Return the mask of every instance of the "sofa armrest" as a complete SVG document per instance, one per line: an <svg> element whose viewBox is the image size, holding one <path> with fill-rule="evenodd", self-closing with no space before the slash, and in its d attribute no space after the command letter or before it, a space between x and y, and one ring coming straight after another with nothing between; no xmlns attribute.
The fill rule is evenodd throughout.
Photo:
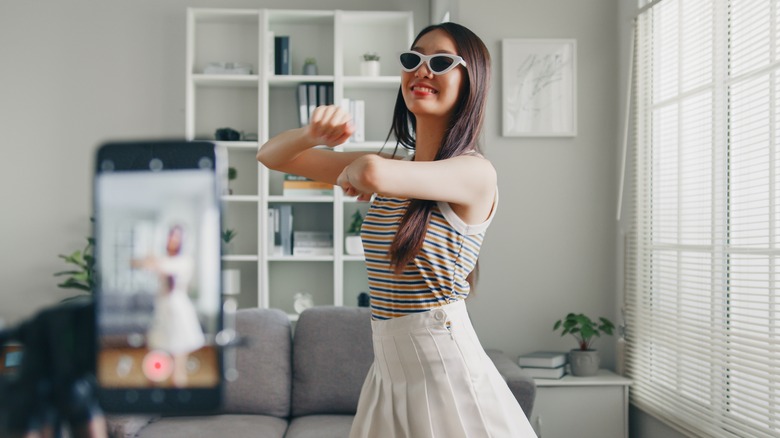
<svg viewBox="0 0 780 438"><path fill-rule="evenodd" d="M536 392L536 385L534 379L527 374L520 366L507 355L500 350L488 349L486 352L498 370L501 375L506 381L511 391L517 400L526 416L530 419L534 403Z"/></svg>
<svg viewBox="0 0 780 438"><path fill-rule="evenodd" d="M135 438L143 428L160 417L159 415L107 415L106 420L108 427L108 436L111 438Z"/></svg>

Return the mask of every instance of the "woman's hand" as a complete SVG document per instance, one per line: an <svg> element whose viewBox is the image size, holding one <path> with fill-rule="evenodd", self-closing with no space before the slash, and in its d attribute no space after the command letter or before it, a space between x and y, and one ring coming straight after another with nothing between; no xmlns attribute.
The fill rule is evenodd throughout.
<svg viewBox="0 0 780 438"><path fill-rule="evenodd" d="M310 119L310 124L305 128L306 135L316 143L332 147L342 144L348 140L354 131L354 127L351 121L350 115L339 106L331 105L327 106L318 106L313 112Z"/></svg>
<svg viewBox="0 0 780 438"><path fill-rule="evenodd" d="M345 196L351 197L356 196L358 201L365 202L369 201L374 193L366 193L362 192L350 182L349 174L351 165L346 167L345 167L337 179L337 185L341 187L344 192Z"/></svg>

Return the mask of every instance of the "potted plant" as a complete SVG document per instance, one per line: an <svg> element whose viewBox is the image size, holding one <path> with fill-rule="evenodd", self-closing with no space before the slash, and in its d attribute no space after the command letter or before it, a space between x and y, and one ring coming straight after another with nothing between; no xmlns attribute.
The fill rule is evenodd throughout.
<svg viewBox="0 0 780 438"><path fill-rule="evenodd" d="M66 263L74 265L74 269L55 273L54 276L69 276L61 283L57 286L64 289L77 289L83 291L90 292L94 291L96 279L94 266L95 262L93 254L94 246L95 242L94 238L88 237L86 246L81 250L77 250L69 255L64 255L60 254L58 257L66 261Z"/></svg>
<svg viewBox="0 0 780 438"><path fill-rule="evenodd" d="M378 54L374 52L363 53L363 60L361 64L361 75L366 76L379 76L380 72L380 64L379 62L380 58Z"/></svg>
<svg viewBox="0 0 780 438"><path fill-rule="evenodd" d="M237 169L234 167L229 167L228 170L228 179L229 183L237 178ZM232 195L234 193L233 192L232 188L228 187L228 194Z"/></svg>
<svg viewBox="0 0 780 438"><path fill-rule="evenodd" d="M310 57L305 59L302 72L303 75L318 75L318 70L315 57Z"/></svg>
<svg viewBox="0 0 780 438"><path fill-rule="evenodd" d="M356 210L352 217L352 221L347 232L347 235L345 239L345 249L348 255L363 255L364 251L360 235L360 232L363 221L363 217L361 214L360 210Z"/></svg>
<svg viewBox="0 0 780 438"><path fill-rule="evenodd" d="M230 248L230 244L237 234L234 230L230 229L226 229L222 232L221 236L223 241L225 245L226 252L230 252L227 250Z"/></svg>
<svg viewBox="0 0 780 438"><path fill-rule="evenodd" d="M600 337L602 333L612 336L615 325L608 319L604 317L599 317L596 323L587 316L583 314L579 314L569 313L565 318L556 322L554 326L553 331L561 330L561 337L570 334L578 341L579 348L570 350L569 359L572 374L576 376L591 376L597 374L600 364L600 358L597 350L591 348L592 344L596 337Z"/></svg>

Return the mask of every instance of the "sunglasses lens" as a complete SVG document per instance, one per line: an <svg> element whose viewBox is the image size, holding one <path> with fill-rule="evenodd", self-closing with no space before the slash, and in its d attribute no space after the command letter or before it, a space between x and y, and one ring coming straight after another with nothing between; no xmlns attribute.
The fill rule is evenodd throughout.
<svg viewBox="0 0 780 438"><path fill-rule="evenodd" d="M439 55L431 58L429 64L433 72L440 73L446 70L450 67L455 63L455 59L445 55Z"/></svg>
<svg viewBox="0 0 780 438"><path fill-rule="evenodd" d="M415 68L419 65L421 58L417 55L413 53L403 53L400 57L400 61L403 68L411 70Z"/></svg>

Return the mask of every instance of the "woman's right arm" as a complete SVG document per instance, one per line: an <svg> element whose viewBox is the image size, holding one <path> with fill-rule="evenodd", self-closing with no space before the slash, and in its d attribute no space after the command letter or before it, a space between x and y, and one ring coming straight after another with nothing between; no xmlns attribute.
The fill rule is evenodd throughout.
<svg viewBox="0 0 780 438"><path fill-rule="evenodd" d="M349 115L338 106L320 106L312 113L311 122L308 126L286 131L276 136L260 147L257 154L258 161L270 169L306 177L313 180L320 181L335 185L338 177L342 170L353 161L369 152L340 152L314 147L320 145L331 147L339 145L347 141L354 131Z"/></svg>

